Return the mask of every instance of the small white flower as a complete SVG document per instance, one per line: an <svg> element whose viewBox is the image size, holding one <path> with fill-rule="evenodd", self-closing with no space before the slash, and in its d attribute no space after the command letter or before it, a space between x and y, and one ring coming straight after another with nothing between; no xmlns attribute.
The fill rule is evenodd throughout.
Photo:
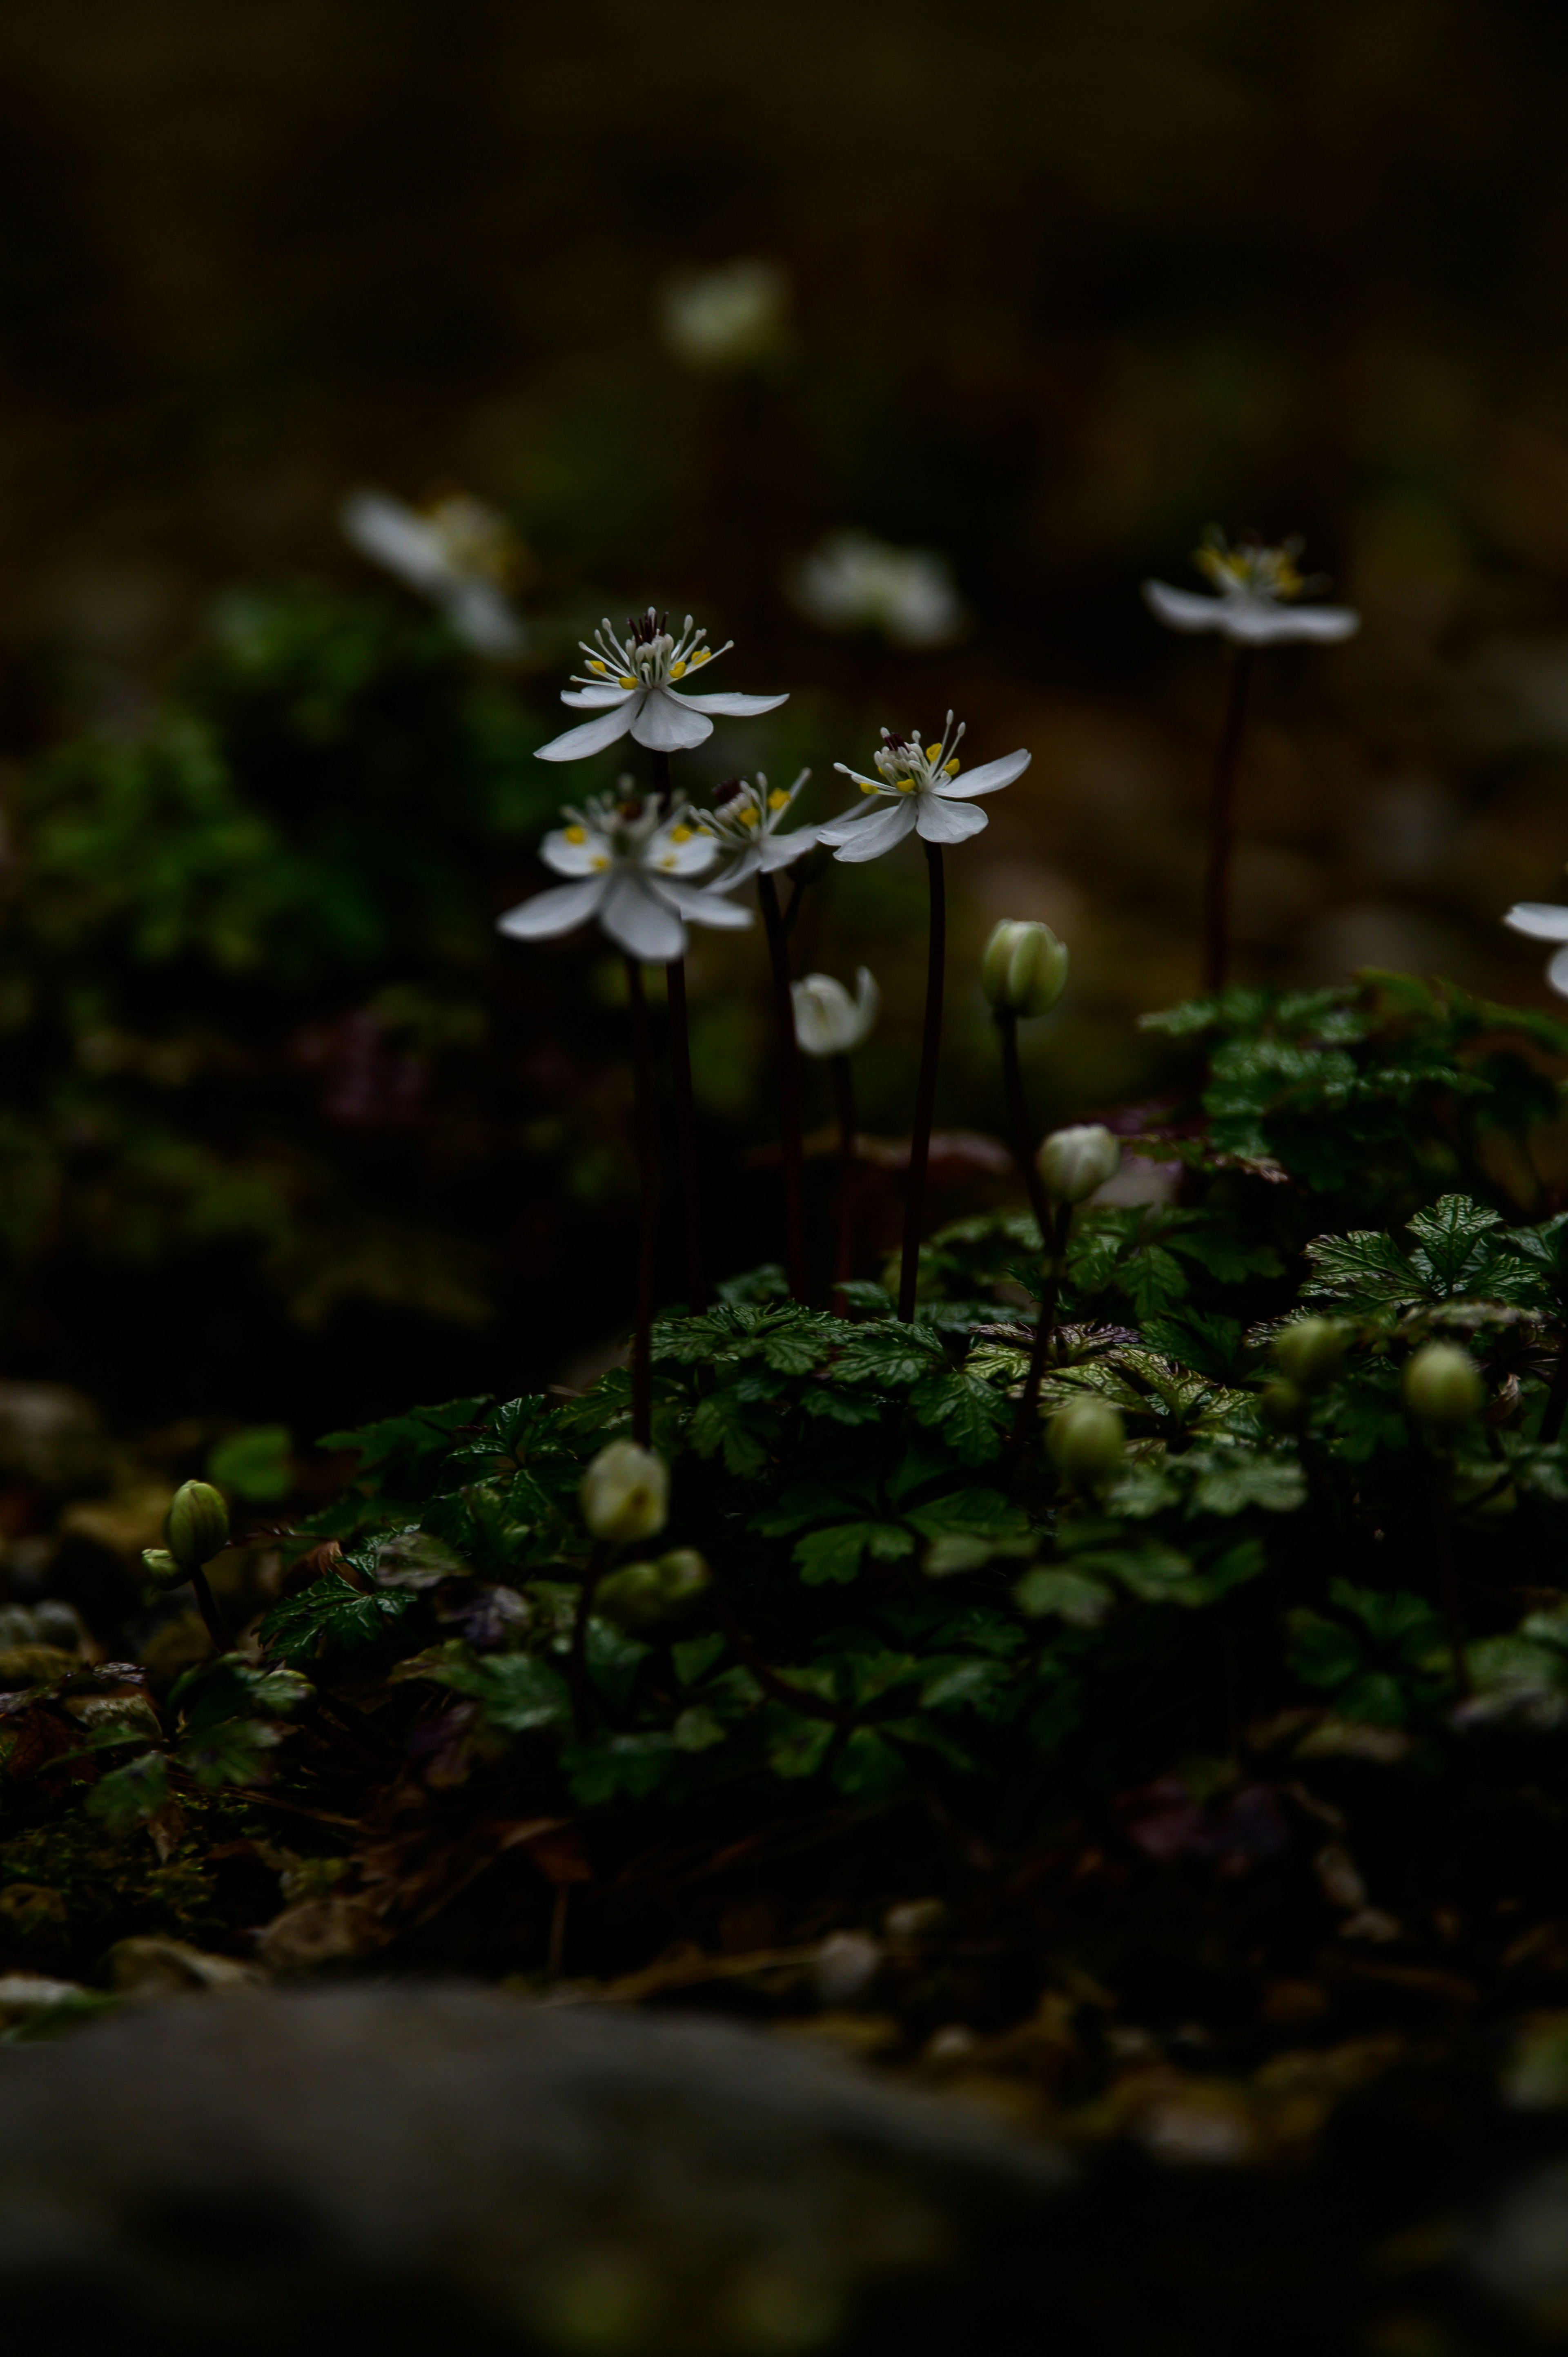
<svg viewBox="0 0 1568 2357"><path fill-rule="evenodd" d="M1212 526L1192 561L1214 585L1215 596L1188 592L1151 578L1143 585L1144 598L1158 619L1173 630L1188 633L1214 630L1237 645L1251 646L1294 641L1331 642L1345 640L1359 630L1360 616L1353 608L1333 606L1303 606L1291 602L1325 585L1320 578L1304 578L1296 565L1303 544L1294 537L1275 547L1246 536L1233 546Z"/></svg>
<svg viewBox="0 0 1568 2357"><path fill-rule="evenodd" d="M714 878L715 888L729 891L756 873L771 873L790 864L816 844L818 831L814 826L778 833L811 772L803 769L789 789L769 788L765 775L758 771L755 783L737 779L711 807L693 813L694 823L715 838L725 863Z"/></svg>
<svg viewBox="0 0 1568 2357"><path fill-rule="evenodd" d="M683 274L667 281L659 295L658 316L662 339L674 358L695 371L716 371L743 368L777 352L784 343L789 284L780 266L762 259L743 258L704 272Z"/></svg>
<svg viewBox="0 0 1568 2357"><path fill-rule="evenodd" d="M344 534L360 552L439 606L456 633L477 652L501 659L517 655L525 646L525 634L504 593L520 552L503 516L465 493L446 494L418 510L379 490L353 491L344 501L338 515Z"/></svg>
<svg viewBox="0 0 1568 2357"><path fill-rule="evenodd" d="M1120 1141L1102 1125L1079 1125L1050 1133L1037 1150L1036 1166L1048 1195L1057 1202L1073 1205L1082 1202L1118 1172L1122 1156Z"/></svg>
<svg viewBox="0 0 1568 2357"><path fill-rule="evenodd" d="M1021 749L961 776L956 749L965 732L961 723L955 732L950 710L940 742L922 747L917 737L902 737L882 729L883 743L874 757L875 777L855 772L841 762L834 767L855 782L864 794L889 805L862 813L853 811L818 829L818 841L833 846L839 861L864 862L880 856L917 830L925 840L940 845L956 844L984 829L988 814L972 807L972 798L994 791L1013 782L1029 766L1031 753Z"/></svg>
<svg viewBox="0 0 1568 2357"><path fill-rule="evenodd" d="M692 880L711 871L720 856L714 839L692 824L691 815L681 806L661 817L659 795L638 796L624 778L618 792L603 794L563 813L568 823L546 835L539 856L557 874L575 879L524 902L498 920L499 930L520 941L557 938L594 917L622 951L649 963L667 963L686 954L685 920L722 929L740 929L751 924L751 914Z"/></svg>
<svg viewBox="0 0 1568 2357"><path fill-rule="evenodd" d="M574 676L574 690L562 691L561 702L572 707L596 711L600 716L569 730L537 750L537 758L554 762L594 755L629 732L635 741L655 750L670 752L693 748L713 734L710 714L739 717L772 711L788 699L786 694L760 696L735 693L693 695L674 686L727 651L728 645L711 651L688 615L679 638L670 633L651 605L645 614L629 621L625 642L617 637L607 617L590 642L579 642L587 659L586 673Z"/></svg>
<svg viewBox="0 0 1568 2357"><path fill-rule="evenodd" d="M881 1006L880 990L868 968L857 969L855 999L836 978L822 974L811 974L791 985L795 1033L800 1049L810 1056L824 1059L852 1053L865 1042L877 1020Z"/></svg>
<svg viewBox="0 0 1568 2357"><path fill-rule="evenodd" d="M1504 920L1511 929L1531 938L1563 943L1548 963L1546 978L1552 989L1568 997L1568 908L1544 903L1518 903L1507 914Z"/></svg>
<svg viewBox="0 0 1568 2357"><path fill-rule="evenodd" d="M876 630L894 645L915 651L950 643L962 632L968 619L945 558L932 551L891 545L861 530L848 529L832 533L787 570L784 587L792 603L808 620L830 631Z"/></svg>

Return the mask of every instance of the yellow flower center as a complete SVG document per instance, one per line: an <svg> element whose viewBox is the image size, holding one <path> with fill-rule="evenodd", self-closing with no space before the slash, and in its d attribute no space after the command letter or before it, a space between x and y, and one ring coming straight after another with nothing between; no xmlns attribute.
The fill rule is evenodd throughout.
<svg viewBox="0 0 1568 2357"><path fill-rule="evenodd" d="M749 805L739 813L741 824L750 827L756 827L760 822L760 813L754 805Z"/></svg>
<svg viewBox="0 0 1568 2357"><path fill-rule="evenodd" d="M956 776L960 772L961 765L959 759L955 757L949 759L944 766L944 773L950 777Z"/></svg>
<svg viewBox="0 0 1568 2357"><path fill-rule="evenodd" d="M777 811L788 806L790 797L788 791L782 789L775 789L768 794L768 808Z"/></svg>
<svg viewBox="0 0 1568 2357"><path fill-rule="evenodd" d="M692 839L693 831L683 823L672 829L670 839L672 844L682 844Z"/></svg>
<svg viewBox="0 0 1568 2357"><path fill-rule="evenodd" d="M582 825L573 824L564 831L565 841L575 845L583 844L586 839L586 831Z"/></svg>

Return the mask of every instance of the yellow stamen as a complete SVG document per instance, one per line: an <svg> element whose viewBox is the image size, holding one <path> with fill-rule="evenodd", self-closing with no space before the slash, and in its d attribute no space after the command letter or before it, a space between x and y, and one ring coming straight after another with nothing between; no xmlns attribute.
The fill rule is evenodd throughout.
<svg viewBox="0 0 1568 2357"><path fill-rule="evenodd" d="M858 780L860 791L865 794L875 794L879 789L874 780Z"/></svg>
<svg viewBox="0 0 1568 2357"><path fill-rule="evenodd" d="M609 864L607 855L598 854L594 856L591 862L592 867L596 871L601 871L607 867Z"/></svg>
<svg viewBox="0 0 1568 2357"><path fill-rule="evenodd" d="M739 813L740 823L746 826L757 826L760 822L760 813L755 806L748 806Z"/></svg>
<svg viewBox="0 0 1568 2357"><path fill-rule="evenodd" d="M910 777L899 778L895 781L897 791L906 793L915 791L916 783L915 780Z"/></svg>
<svg viewBox="0 0 1568 2357"><path fill-rule="evenodd" d="M607 665L603 662L596 658L591 658L586 668L597 673L604 674L607 673Z"/></svg>
<svg viewBox="0 0 1568 2357"><path fill-rule="evenodd" d="M564 830L564 841L574 845L580 845L586 841L586 830L581 825L574 824Z"/></svg>
<svg viewBox="0 0 1568 2357"><path fill-rule="evenodd" d="M961 766L960 760L955 757L949 759L944 766L944 774L952 777L958 775Z"/></svg>
<svg viewBox="0 0 1568 2357"><path fill-rule="evenodd" d="M928 746L926 749L926 757L928 760L933 762L937 760L942 749L940 744L937 743Z"/></svg>
<svg viewBox="0 0 1568 2357"><path fill-rule="evenodd" d="M618 684L624 688L629 689L637 686L638 683L637 679L632 674L623 674L618 676Z"/></svg>
<svg viewBox="0 0 1568 2357"><path fill-rule="evenodd" d="M691 840L693 836L693 830L684 824L681 824L672 829L670 839L672 844L680 844Z"/></svg>
<svg viewBox="0 0 1568 2357"><path fill-rule="evenodd" d="M775 811L787 807L791 797L786 790L775 789L768 794L768 808Z"/></svg>
<svg viewBox="0 0 1568 2357"><path fill-rule="evenodd" d="M711 650L706 647L703 647L694 651L690 658L691 666L695 667L704 663L711 659Z"/></svg>
<svg viewBox="0 0 1568 2357"><path fill-rule="evenodd" d="M685 673L688 667L686 661L680 661L671 665L669 675L672 680L681 678Z"/></svg>

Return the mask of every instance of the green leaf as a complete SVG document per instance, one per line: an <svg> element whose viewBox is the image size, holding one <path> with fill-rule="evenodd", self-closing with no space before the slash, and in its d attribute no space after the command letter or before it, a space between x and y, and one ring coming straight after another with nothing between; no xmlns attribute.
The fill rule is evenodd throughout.
<svg viewBox="0 0 1568 2357"><path fill-rule="evenodd" d="M726 1641L721 1633L714 1633L674 1643L671 1649L671 1658L677 1678L683 1686L695 1686L725 1653Z"/></svg>
<svg viewBox="0 0 1568 2357"><path fill-rule="evenodd" d="M1442 1197L1436 1204L1413 1215L1407 1223L1408 1232L1416 1239L1417 1249L1411 1254L1412 1268L1425 1280L1425 1288L1441 1297L1471 1289L1469 1281L1487 1255L1482 1247L1501 1223L1499 1213L1466 1197L1453 1194Z"/></svg>
<svg viewBox="0 0 1568 2357"><path fill-rule="evenodd" d="M254 1426L216 1442L208 1453L205 1470L209 1480L233 1491L247 1502L258 1504L274 1503L288 1496L294 1480L292 1465L293 1435L283 1426Z"/></svg>
<svg viewBox="0 0 1568 2357"><path fill-rule="evenodd" d="M765 1429L769 1439L777 1435L776 1420L758 1415L755 1407L736 1398L733 1389L719 1389L700 1403L692 1418L689 1431L692 1444L699 1455L708 1458L721 1452L727 1470L739 1479L752 1479L762 1472L768 1462L768 1450L763 1435Z"/></svg>
<svg viewBox="0 0 1568 2357"><path fill-rule="evenodd" d="M820 1769L837 1731L832 1721L797 1715L781 1705L768 1714L773 1731L768 1755L773 1771L784 1780L793 1781L813 1776Z"/></svg>
<svg viewBox="0 0 1568 2357"><path fill-rule="evenodd" d="M1041 1566L1026 1574L1013 1591L1020 1609L1033 1617L1054 1615L1077 1627L1093 1627L1104 1619L1113 1601L1112 1589L1079 1572L1051 1566Z"/></svg>
<svg viewBox="0 0 1568 2357"><path fill-rule="evenodd" d="M614 1734L594 1742L569 1743L562 1749L562 1765L569 1779L573 1799L582 1807L602 1806L622 1794L633 1799L646 1798L656 1789L674 1761L676 1748L673 1735L660 1731Z"/></svg>
<svg viewBox="0 0 1568 2357"><path fill-rule="evenodd" d="M867 1800L884 1798L908 1781L908 1768L902 1756L884 1737L865 1727L851 1731L833 1766L832 1783L844 1794Z"/></svg>
<svg viewBox="0 0 1568 2357"><path fill-rule="evenodd" d="M1305 1501L1305 1475L1297 1458L1232 1448L1191 1451L1186 1463L1199 1474L1191 1495L1191 1510L1229 1517L1251 1505L1272 1512L1293 1512Z"/></svg>
<svg viewBox="0 0 1568 2357"><path fill-rule="evenodd" d="M1010 1503L1001 1492L982 1486L955 1491L908 1511L907 1520L924 1536L934 1539L949 1534L964 1534L1000 1541L1026 1540L1030 1532L1029 1519L1024 1510Z"/></svg>
<svg viewBox="0 0 1568 2357"><path fill-rule="evenodd" d="M868 1551L876 1560L893 1561L912 1554L916 1543L911 1533L900 1524L869 1521L842 1523L811 1534L798 1542L793 1555L805 1584L846 1583L857 1577L863 1557Z"/></svg>
<svg viewBox="0 0 1568 2357"><path fill-rule="evenodd" d="M902 1387L916 1383L943 1363L940 1340L919 1328L889 1321L884 1324L854 1328L827 1371L834 1381Z"/></svg>
<svg viewBox="0 0 1568 2357"><path fill-rule="evenodd" d="M269 1755L281 1740L285 1730L270 1722L249 1718L237 1718L218 1723L183 1739L174 1756L204 1789L217 1790L228 1785L244 1785L262 1780Z"/></svg>
<svg viewBox="0 0 1568 2357"><path fill-rule="evenodd" d="M1353 1633L1339 1623L1304 1607L1294 1609L1286 1616L1293 1641L1289 1656L1291 1668L1310 1686L1330 1689L1340 1685L1361 1670L1362 1652Z"/></svg>
<svg viewBox="0 0 1568 2357"><path fill-rule="evenodd" d="M265 1649L290 1663L308 1659L322 1642L351 1649L373 1641L415 1601L409 1591L381 1589L361 1591L334 1569L326 1570L302 1590L279 1601L260 1622L259 1635Z"/></svg>
<svg viewBox="0 0 1568 2357"><path fill-rule="evenodd" d="M1301 1287L1302 1299L1332 1297L1353 1308L1368 1311L1399 1307L1418 1300L1423 1287L1390 1235L1360 1230L1343 1236L1318 1236L1304 1248L1314 1273Z"/></svg>
<svg viewBox="0 0 1568 2357"><path fill-rule="evenodd" d="M1003 1447L1003 1429L1013 1415L1010 1403L988 1383L963 1371L949 1371L927 1377L911 1391L910 1403L919 1425L938 1428L961 1464L976 1466L995 1457Z"/></svg>
<svg viewBox="0 0 1568 2357"><path fill-rule="evenodd" d="M126 1833L157 1814L168 1799L167 1765L161 1752L150 1750L102 1777L87 1795L86 1807L89 1814L104 1824L113 1835Z"/></svg>

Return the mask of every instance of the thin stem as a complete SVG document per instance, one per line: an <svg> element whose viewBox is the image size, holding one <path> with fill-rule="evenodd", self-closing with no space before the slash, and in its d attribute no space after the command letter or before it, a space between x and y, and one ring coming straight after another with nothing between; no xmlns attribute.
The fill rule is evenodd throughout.
<svg viewBox="0 0 1568 2357"><path fill-rule="evenodd" d="M654 1124L652 1065L643 979L639 962L628 953L625 960L633 1037L635 1087L635 1124L639 1184L639 1230L632 1369L633 1437L641 1447L650 1447L651 1395L650 1338L654 1297L659 1177Z"/></svg>
<svg viewBox="0 0 1568 2357"><path fill-rule="evenodd" d="M904 1323L913 1320L940 1038L945 963L945 879L940 845L922 841L928 866L929 899L928 975L922 1050L908 1164L897 1315Z"/></svg>
<svg viewBox="0 0 1568 2357"><path fill-rule="evenodd" d="M1460 1614L1455 1553L1452 1464L1446 1454L1436 1454L1433 1489L1433 1516L1440 1600L1455 1686L1461 1700L1468 1700L1473 1692Z"/></svg>
<svg viewBox="0 0 1568 2357"><path fill-rule="evenodd" d="M1036 1335L1025 1384L1011 1432L1005 1461L1006 1485L1010 1490L1016 1476L1030 1431L1037 1416L1039 1394L1054 1333L1060 1281L1072 1215L1072 1205L1063 1202L1051 1223Z"/></svg>
<svg viewBox="0 0 1568 2357"><path fill-rule="evenodd" d="M786 937L792 933L807 888L807 879L803 874L797 871L791 873L790 897L784 911L783 922Z"/></svg>
<svg viewBox="0 0 1568 2357"><path fill-rule="evenodd" d="M779 1062L779 1078L785 1227L785 1265L790 1294L798 1303L806 1299L800 1060L794 1025L788 942L773 877L764 872L757 877L757 891L769 952Z"/></svg>
<svg viewBox="0 0 1568 2357"><path fill-rule="evenodd" d="M693 1094L684 958L671 960L666 969L670 1027L669 1040L682 1186L688 1304L693 1314L703 1313L707 1306L700 1181Z"/></svg>
<svg viewBox="0 0 1568 2357"><path fill-rule="evenodd" d="M1203 991L1212 994L1223 989L1229 974L1230 877L1234 844L1234 802L1253 657L1251 649L1242 647L1233 652L1227 706L1215 761L1209 827L1208 863L1205 885Z"/></svg>
<svg viewBox="0 0 1568 2357"><path fill-rule="evenodd" d="M199 1611L217 1652L225 1653L233 1650L233 1640L203 1569L196 1567L189 1576Z"/></svg>
<svg viewBox="0 0 1568 2357"><path fill-rule="evenodd" d="M995 1017L1000 1040L1013 1153L1038 1226L1042 1250L1047 1246L1050 1232L1050 1211L1035 1157L1017 1045L1017 1016L1013 1010L997 1008Z"/></svg>
<svg viewBox="0 0 1568 2357"><path fill-rule="evenodd" d="M856 1172L856 1146L857 1125L851 1062L847 1054L836 1054L829 1061L840 1135L840 1163L833 1302L835 1315L847 1316L847 1300L843 1288L853 1273L853 1229Z"/></svg>

